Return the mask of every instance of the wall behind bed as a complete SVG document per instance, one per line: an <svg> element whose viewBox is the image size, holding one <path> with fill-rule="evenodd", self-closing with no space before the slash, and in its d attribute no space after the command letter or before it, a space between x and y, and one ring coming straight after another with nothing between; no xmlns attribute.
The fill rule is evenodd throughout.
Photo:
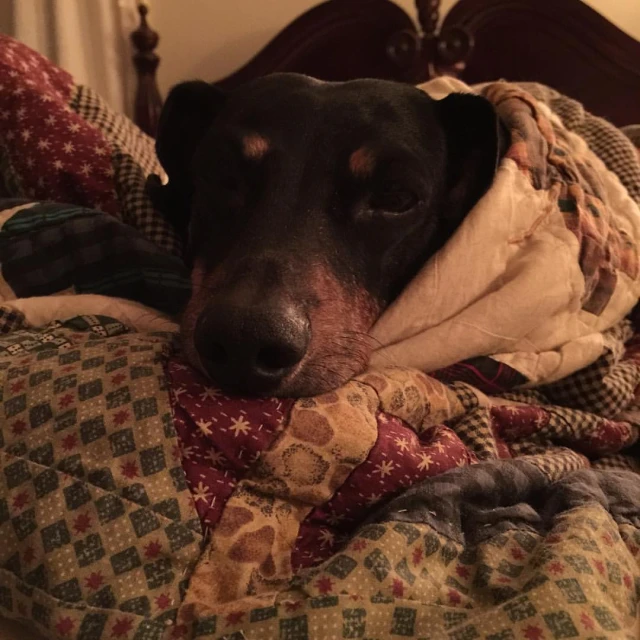
<svg viewBox="0 0 640 640"><path fill-rule="evenodd" d="M153 27L161 36L158 52L162 59L158 74L158 83L163 96L174 83L189 77L197 77L214 80L224 77L244 64L288 24L322 0L247 0L203 2L199 0L150 0L150 21ZM410 16L415 17L414 0L395 0ZM456 0L442 0L443 12L447 12Z"/></svg>
<svg viewBox="0 0 640 640"><path fill-rule="evenodd" d="M247 0L204 2L200 0L151 0L151 24L161 35L158 52L162 60L158 75L160 90L164 96L171 86L183 79L198 77L214 80L224 77L245 63L285 26L322 0ZM635 38L640 39L640 0L585 0L594 8ZM414 0L395 0L410 16L415 17ZM441 17L449 10L456 0L442 0Z"/></svg>

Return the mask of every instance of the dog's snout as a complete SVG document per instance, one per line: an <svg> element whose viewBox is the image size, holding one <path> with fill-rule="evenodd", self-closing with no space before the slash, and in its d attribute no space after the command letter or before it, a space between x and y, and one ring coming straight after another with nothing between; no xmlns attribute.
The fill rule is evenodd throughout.
<svg viewBox="0 0 640 640"><path fill-rule="evenodd" d="M220 299L209 303L199 317L195 330L194 341L201 363L211 377L223 388L231 391L258 394L275 392L284 379L293 372L306 354L310 339L310 327L308 319L303 310L289 303L267 306L242 306Z"/></svg>

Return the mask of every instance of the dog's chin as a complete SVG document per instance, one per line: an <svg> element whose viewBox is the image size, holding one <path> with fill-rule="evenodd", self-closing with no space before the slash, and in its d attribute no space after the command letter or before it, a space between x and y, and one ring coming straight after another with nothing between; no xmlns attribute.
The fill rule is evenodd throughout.
<svg viewBox="0 0 640 640"><path fill-rule="evenodd" d="M284 398L314 397L336 390L358 375L365 371L369 359L367 353L367 357L355 357L351 363L325 361L321 363L310 358L307 364L303 364L297 372L292 375L290 380L285 379L281 385L271 395Z"/></svg>
<svg viewBox="0 0 640 640"><path fill-rule="evenodd" d="M298 381L294 378L291 382L284 382L280 385L269 387L257 387L251 384L218 384L215 379L209 377L212 384L226 395L232 397L257 398L293 398L293 399L318 396L332 391L338 388L348 381L349 378L342 380L337 379L332 383L328 381L315 381L311 379L304 381Z"/></svg>
<svg viewBox="0 0 640 640"><path fill-rule="evenodd" d="M218 381L207 369L206 365L192 344L185 343L185 355L189 364L202 373L210 382L214 386L227 395L237 397L249 397L262 398L269 397L290 398L313 397L333 391L342 386L356 376L364 372L367 367L370 355L370 349L361 348L351 352L349 358L333 357L329 354L322 356L308 355L292 373L281 381L272 385L262 382L258 383L248 380L244 381L226 382Z"/></svg>

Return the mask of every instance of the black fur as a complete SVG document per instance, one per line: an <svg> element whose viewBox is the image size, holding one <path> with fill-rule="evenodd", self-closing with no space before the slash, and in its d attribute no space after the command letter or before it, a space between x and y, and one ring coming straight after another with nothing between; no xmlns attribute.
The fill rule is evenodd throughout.
<svg viewBox="0 0 640 640"><path fill-rule="evenodd" d="M321 83L296 74L277 74L256 80L226 95L205 82L181 83L169 93L161 118L157 140L157 154L170 179L166 187L152 182L150 192L155 204L185 237L190 261L202 265L206 273L223 273L214 286L193 292L200 297L195 342L201 365L224 386L249 392L300 393L284 382L303 375L314 331L314 309L324 301L305 275L313 265L322 265L343 288L370 299L378 315L396 297L424 263L451 237L466 215L490 185L508 140L491 104L481 97L457 93L437 102L412 86L377 80L362 80L345 83ZM289 339L276 336L278 325L287 325L285 334L294 330L280 317L292 307L307 332L300 359L289 366L288 359L266 385L255 384L255 358L250 357L244 370L229 374L240 345L258 324L265 325L265 311L275 317L270 330L254 347L259 351L268 345L280 347ZM242 138L257 133L269 142L265 156L255 160L242 154ZM373 154L371 174L355 175L348 166L351 154L363 146ZM231 331L206 328L208 318L226 312L231 304L235 324L245 327ZM338 376L331 384L305 385L303 393L316 392L345 381ZM211 365L213 351L226 353L223 364Z"/></svg>

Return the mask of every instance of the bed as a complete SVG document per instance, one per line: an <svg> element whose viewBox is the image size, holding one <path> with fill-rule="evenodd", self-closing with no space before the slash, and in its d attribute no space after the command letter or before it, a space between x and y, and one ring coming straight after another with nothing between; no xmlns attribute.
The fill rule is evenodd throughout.
<svg viewBox="0 0 640 640"><path fill-rule="evenodd" d="M441 21L438 1L418 0L416 6L419 23L415 23L399 6L388 0L344 0L319 4L286 27L262 50L244 66L226 78L211 80L230 88L250 79L270 72L287 71L306 73L327 80L345 80L360 77L378 77L416 84L439 73L453 73L472 83L498 78L533 81L548 85L578 100L594 113L620 126L635 124L639 121L640 77L637 61L640 54L640 43L609 22L592 8L580 1L562 0L558 2L459 0ZM162 101L154 79L159 58L154 53L158 35L144 22L132 38L138 49L136 66L140 75L135 121L145 130L153 132Z"/></svg>
<svg viewBox="0 0 640 640"><path fill-rule="evenodd" d="M397 367L367 373L327 396L300 400L228 398L190 367L181 356L176 320L192 286L178 237L151 205L144 188L148 175L162 173L152 148L162 100L156 84L158 38L147 3L140 3L141 25L132 35L138 79L134 124L45 59L7 38L0 39L0 298L0 456L0 617L27 627L4 630L8 638L102 639L150 640L232 638L432 638L471 639L637 638L640 622L640 458L640 345L637 309L599 335L590 363L559 379L533 385L506 360L478 356L426 373ZM330 0L301 15L240 70L216 82L225 89L274 71L296 71L335 81L368 76L414 83L452 75L472 84L498 79L542 83L525 87L583 136L616 178L613 189L632 212L640 200L640 67L640 44L578 0L460 0L441 21L437 1L417 1L418 24L389 0ZM638 250L622 242L621 282L636 268Z"/></svg>

